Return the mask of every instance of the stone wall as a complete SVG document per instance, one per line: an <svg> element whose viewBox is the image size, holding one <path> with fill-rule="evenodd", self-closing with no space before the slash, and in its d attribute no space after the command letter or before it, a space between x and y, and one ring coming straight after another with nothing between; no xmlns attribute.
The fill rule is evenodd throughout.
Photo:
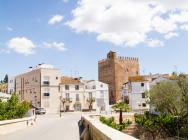
<svg viewBox="0 0 188 140"><path fill-rule="evenodd" d="M107 126L108 125L103 124L97 119L95 119L99 116L93 115L95 116L89 115L91 116L82 116L82 118L79 122L81 138L81 140L137 140L137 139L131 136L125 134L112 128Z"/></svg>

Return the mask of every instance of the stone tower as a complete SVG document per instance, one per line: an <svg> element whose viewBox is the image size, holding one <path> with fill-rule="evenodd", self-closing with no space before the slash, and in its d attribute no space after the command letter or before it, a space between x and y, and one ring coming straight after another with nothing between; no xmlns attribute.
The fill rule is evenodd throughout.
<svg viewBox="0 0 188 140"><path fill-rule="evenodd" d="M138 58L132 57L121 57L117 56L116 52L114 52L110 51L107 55L107 58L102 60L98 62L98 75L99 81L109 84L109 96L110 104L113 104L120 100L120 98L122 86L124 83L128 82L128 77L131 76L135 76L139 75L139 63Z"/></svg>

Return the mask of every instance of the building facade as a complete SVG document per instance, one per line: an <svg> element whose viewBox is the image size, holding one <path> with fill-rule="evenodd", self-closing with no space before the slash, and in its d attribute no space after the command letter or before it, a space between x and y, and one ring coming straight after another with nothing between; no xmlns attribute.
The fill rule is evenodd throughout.
<svg viewBox="0 0 188 140"><path fill-rule="evenodd" d="M8 93L11 94L15 92L15 77L12 77L8 78Z"/></svg>
<svg viewBox="0 0 188 140"><path fill-rule="evenodd" d="M80 111L85 107L83 106L85 102L84 101L85 86L84 83L83 83L79 80L81 79L75 78L65 76L61 78L60 88L61 100L61 110L64 111Z"/></svg>
<svg viewBox="0 0 188 140"><path fill-rule="evenodd" d="M94 101L92 105L92 108L96 109L97 112L103 111L107 111L108 112L110 108L109 105L108 87L108 85L104 83L94 80L90 80L92 81L87 81L85 85L86 85L85 88L85 96L86 104L86 108L89 108L89 103L88 101L92 100L93 97Z"/></svg>
<svg viewBox="0 0 188 140"><path fill-rule="evenodd" d="M18 94L21 100L25 100L29 102L35 107L44 107L47 111L47 113L55 113L59 112L60 104L60 95L59 91L60 75L60 71L52 66L50 65L43 64L39 64L39 65L33 68L30 68L29 71L15 77L15 89L17 96Z"/></svg>
<svg viewBox="0 0 188 140"><path fill-rule="evenodd" d="M148 99L146 93L150 88L150 81L146 79L143 77L139 76L139 78L137 79L134 77L130 77L134 79L130 79L129 82L125 83L123 86L121 94L122 99L125 103L129 104L130 107L132 111L138 113L142 113L146 111L149 111L149 104L147 104Z"/></svg>
<svg viewBox="0 0 188 140"><path fill-rule="evenodd" d="M108 85L104 83L97 81L93 80L89 81L85 81L78 78L67 77L65 76L61 78L60 88L61 100L61 110L66 111L82 111L95 110L99 112L102 111L108 111L109 109L108 87Z"/></svg>
<svg viewBox="0 0 188 140"><path fill-rule="evenodd" d="M118 57L115 52L110 51L107 55L107 59L102 60L98 62L98 77L99 81L103 82L109 85L109 96L110 104L114 104L115 103L119 100L121 99L121 89L123 84L127 82L128 82L128 77L132 76L136 76L139 75L139 63L138 58L130 57Z"/></svg>
<svg viewBox="0 0 188 140"><path fill-rule="evenodd" d="M150 106L147 101L149 101L149 99L147 95L146 94L151 88L157 84L158 84L163 81L173 81L173 76L169 75L165 75L159 74L161 75L157 75L139 76L129 77L129 81L124 84L122 88L121 97L122 101L123 101L128 104L133 112L140 113L144 113L145 111L149 111L153 113L157 113L155 111L155 107Z"/></svg>

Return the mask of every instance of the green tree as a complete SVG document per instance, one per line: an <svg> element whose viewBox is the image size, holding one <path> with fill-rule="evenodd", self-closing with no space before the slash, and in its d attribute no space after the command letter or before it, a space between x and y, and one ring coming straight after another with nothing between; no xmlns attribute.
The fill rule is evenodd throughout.
<svg viewBox="0 0 188 140"><path fill-rule="evenodd" d="M22 101L20 101L16 94L12 94L11 98L6 102L4 102L0 101L0 120L15 119L24 117L24 116L28 111L30 107L30 103L29 103L25 101L20 102Z"/></svg>
<svg viewBox="0 0 188 140"><path fill-rule="evenodd" d="M143 115L135 115L135 121L138 125L140 130L144 131L143 134L147 134L147 137L152 137L153 140L154 140L158 137L156 136L163 136L169 137L167 136L172 136L172 135L175 130L175 124L174 122L175 118L171 115L167 114L163 114L157 115L149 114L149 112L145 112L145 114Z"/></svg>
<svg viewBox="0 0 188 140"><path fill-rule="evenodd" d="M129 111L129 105L123 102L119 102L115 104L111 107L114 108L112 109L119 110L119 124L123 124L123 119L122 112L125 111L125 112Z"/></svg>
<svg viewBox="0 0 188 140"><path fill-rule="evenodd" d="M4 83L8 83L8 75L6 74L3 81Z"/></svg>
<svg viewBox="0 0 188 140"><path fill-rule="evenodd" d="M89 105L89 110L91 111L93 107L93 103L95 102L95 98L88 98L87 101Z"/></svg>
<svg viewBox="0 0 188 140"><path fill-rule="evenodd" d="M188 137L188 130L187 133L184 133L188 125L188 79L185 74L181 74L177 76L175 76L177 77L170 81L164 81L152 87L150 91L149 92L150 102L149 100L150 105L156 108L156 110L162 114L169 114L173 116L174 115L176 127L175 125L176 131L174 132L177 136L178 135L185 137Z"/></svg>

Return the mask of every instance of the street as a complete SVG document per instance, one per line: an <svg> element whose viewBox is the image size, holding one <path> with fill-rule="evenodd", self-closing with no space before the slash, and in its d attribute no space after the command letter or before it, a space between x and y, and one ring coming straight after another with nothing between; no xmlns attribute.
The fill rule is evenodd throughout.
<svg viewBox="0 0 188 140"><path fill-rule="evenodd" d="M33 125L35 126L30 126L24 129L16 131L12 133L6 135L0 136L0 140L79 140L79 133L78 122L81 117L81 113L80 113L74 112L76 113L62 113L62 117L60 119L59 115L44 115L38 116L38 118L36 124Z"/></svg>

